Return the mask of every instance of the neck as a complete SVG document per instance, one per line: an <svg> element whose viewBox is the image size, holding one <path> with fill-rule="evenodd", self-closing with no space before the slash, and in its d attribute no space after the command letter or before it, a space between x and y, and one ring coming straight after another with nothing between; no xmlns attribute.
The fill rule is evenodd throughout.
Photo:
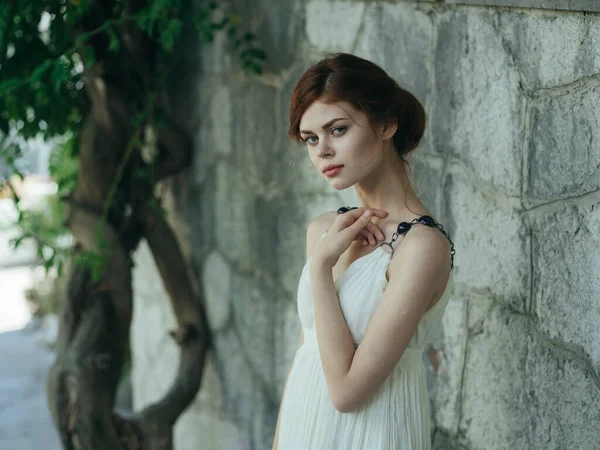
<svg viewBox="0 0 600 450"><path fill-rule="evenodd" d="M415 216L415 212L426 214L427 210L416 196L408 176L408 166L397 154L393 146L389 145L384 150L381 164L366 177L355 184L355 190L359 199L361 207L367 207L385 210L389 213L385 220L389 219L393 221L411 219Z"/></svg>

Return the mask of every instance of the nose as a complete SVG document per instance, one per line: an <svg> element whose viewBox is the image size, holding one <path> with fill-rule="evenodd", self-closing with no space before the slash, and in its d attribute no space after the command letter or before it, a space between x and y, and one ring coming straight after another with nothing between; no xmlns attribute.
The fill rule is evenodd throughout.
<svg viewBox="0 0 600 450"><path fill-rule="evenodd" d="M317 147L317 157L322 158L326 155L330 156L331 154L331 150L330 146L326 143L322 141L319 141L319 143Z"/></svg>

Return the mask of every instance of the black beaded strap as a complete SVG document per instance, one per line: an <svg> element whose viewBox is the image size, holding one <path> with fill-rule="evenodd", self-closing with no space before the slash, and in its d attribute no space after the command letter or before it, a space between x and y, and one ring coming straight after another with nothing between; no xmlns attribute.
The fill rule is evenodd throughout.
<svg viewBox="0 0 600 450"><path fill-rule="evenodd" d="M436 227L444 234L451 244L451 268L453 268L453 264L455 252L454 244L444 229L442 224L436 223L432 217L428 215L424 215L409 222L402 222L398 225L397 230L393 235L391 241L381 243L380 246L387 245L391 248L392 257L393 255L394 249L392 245L400 235L406 234L411 228L413 224L420 223L430 227ZM357 207L345 206L347 207L340 207L337 211L337 215L342 214L350 210L357 209Z"/></svg>

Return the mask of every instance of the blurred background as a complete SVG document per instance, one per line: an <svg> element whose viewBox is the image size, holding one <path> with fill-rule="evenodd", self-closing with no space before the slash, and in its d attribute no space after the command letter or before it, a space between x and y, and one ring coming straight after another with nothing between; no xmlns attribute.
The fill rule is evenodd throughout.
<svg viewBox="0 0 600 450"><path fill-rule="evenodd" d="M306 226L318 214L359 202L352 188L335 192L312 166L303 148L286 141L290 97L301 73L329 52L347 51L377 63L424 104L429 119L426 134L410 161L412 186L456 244L454 287L439 336L424 354L431 405L432 440L434 449L597 449L600 441L600 140L600 3L589 0L400 0L391 1L273 0L188 1L139 0L9 0L0 4L0 358L0 449L136 449L158 444L165 449L271 449L284 382L298 344L297 284L305 261Z"/></svg>
<svg viewBox="0 0 600 450"><path fill-rule="evenodd" d="M49 157L52 146L39 139L31 139L26 155L18 163L24 176L22 180L17 178L13 179L14 186L21 200L20 205L29 219L18 224L19 214L11 193L5 188L0 199L0 282L2 297L0 308L0 424L0 441L6 449L44 448L55 450L62 448L46 405L44 381L52 360L52 349L58 333L58 304L61 286L54 271L46 272L37 253L37 247L32 239L24 240L15 250L14 243L26 229L38 234L63 220L56 198L56 184L49 175ZM4 162L0 162L2 176L12 175L11 169ZM63 240L63 245L69 245L68 238Z"/></svg>

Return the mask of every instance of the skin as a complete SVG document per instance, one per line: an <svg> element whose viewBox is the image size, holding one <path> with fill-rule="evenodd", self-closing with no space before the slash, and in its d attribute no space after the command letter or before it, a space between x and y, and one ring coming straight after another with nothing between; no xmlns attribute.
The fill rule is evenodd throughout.
<svg viewBox="0 0 600 450"><path fill-rule="evenodd" d="M341 412L356 411L379 389L396 365L417 328L422 316L437 300L445 287L450 269L450 246L445 237L437 230L418 225L394 244L395 251L386 273L388 283L369 322L365 336L356 349L340 307L334 280L355 260L376 249L375 237L383 241L382 232L388 242L399 221L409 221L423 214L432 215L416 197L408 179L401 159L397 157L391 140L397 128L394 122L376 125L374 135L369 127L366 115L355 109L347 102L332 104L316 101L307 109L300 122L300 130L313 164L334 189L339 190L354 186L361 203L359 208L340 215L327 214L316 219L309 226L309 230L318 227L328 232L313 255L310 272L315 313L315 323L321 360L333 404ZM320 171L327 164L343 164L345 168L336 176L330 179ZM359 242L359 236L370 238L371 245L364 247ZM343 118L323 130L321 126L335 118ZM403 205L404 194L410 207L418 216ZM374 213L368 218L361 215L368 210Z"/></svg>
<svg viewBox="0 0 600 450"><path fill-rule="evenodd" d="M317 100L305 111L300 123L300 135L305 142L308 154L313 165L334 190L343 190L354 186L360 203L359 207L369 208L374 211L375 216L357 238L358 243L364 246L375 245L384 240L389 240L400 222L409 221L421 215L433 215L416 196L408 177L405 164L397 154L391 139L397 130L396 122L376 125L374 131L370 128L366 114L356 109L349 102L341 102L330 104ZM348 260L342 260L341 267L347 267L352 261L369 252L369 247L362 251L358 245L350 248ZM328 164L340 164L344 166L339 174L332 178L327 177L321 170ZM323 130L322 125L336 118L343 118ZM407 207L404 205L405 194Z"/></svg>

